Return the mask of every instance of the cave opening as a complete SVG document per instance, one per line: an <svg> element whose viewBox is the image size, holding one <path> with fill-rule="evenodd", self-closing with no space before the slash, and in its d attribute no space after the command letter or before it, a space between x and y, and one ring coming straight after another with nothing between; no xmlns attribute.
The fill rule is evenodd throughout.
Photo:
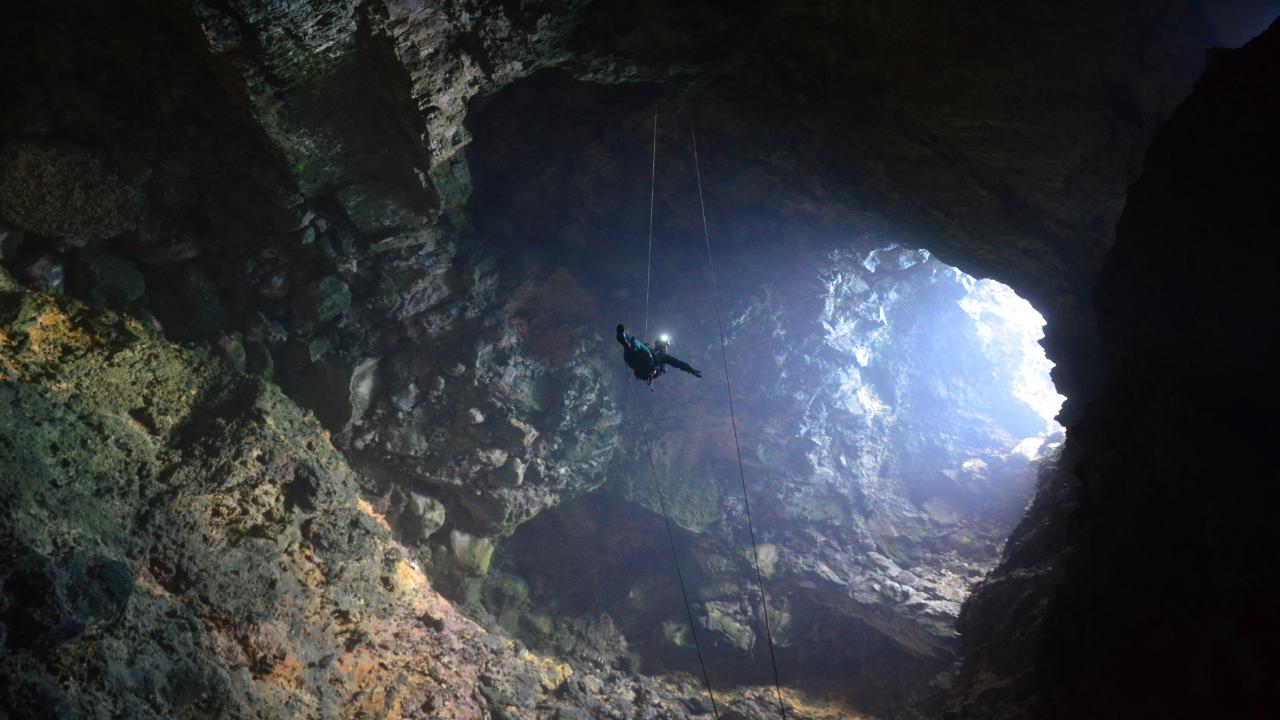
<svg viewBox="0 0 1280 720"><path fill-rule="evenodd" d="M1054 418L1065 399L1055 390L1041 341L1045 321L1026 300L995 280L973 278L922 250L887 244L824 250L794 271L737 272L753 281L730 301L730 354L746 470L784 685L877 711L900 706L934 707L956 656L955 621L968 590L996 563L1001 547L1026 508L1041 464L1053 457L1065 434ZM600 489L545 510L499 545L489 574L469 583L464 606L543 652L647 675L697 670L696 659L632 405L616 432L618 452ZM759 688L771 682L723 388L666 376L643 402L658 473L677 530L680 561L690 582L693 614L715 684ZM718 350L708 329L694 323L679 333L680 354L719 375Z"/></svg>

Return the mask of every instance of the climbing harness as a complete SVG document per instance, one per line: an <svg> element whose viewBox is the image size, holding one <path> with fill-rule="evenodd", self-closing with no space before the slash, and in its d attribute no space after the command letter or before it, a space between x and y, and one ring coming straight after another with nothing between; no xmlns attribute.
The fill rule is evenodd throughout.
<svg viewBox="0 0 1280 720"><path fill-rule="evenodd" d="M665 366L658 364L656 362L645 381L647 386L653 391L652 384L655 379L665 373Z"/></svg>
<svg viewBox="0 0 1280 720"><path fill-rule="evenodd" d="M753 552L753 562L762 604L764 625L769 648L780 714L786 720L786 710L782 696L779 672L772 638L768 599L760 566L758 546L755 535L738 432L727 358L727 343L723 324L721 308L712 255L705 203L703 196L696 137L696 131L691 131L699 198L708 263L715 303L716 315L720 336L726 387L745 509Z"/></svg>

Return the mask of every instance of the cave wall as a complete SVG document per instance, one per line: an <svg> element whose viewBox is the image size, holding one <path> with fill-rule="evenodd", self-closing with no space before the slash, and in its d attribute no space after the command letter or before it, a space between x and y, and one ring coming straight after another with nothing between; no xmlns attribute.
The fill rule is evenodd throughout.
<svg viewBox="0 0 1280 720"><path fill-rule="evenodd" d="M244 3L7 4L3 85L15 101L3 113L4 262L20 278L138 315L176 339L212 346L234 365L273 380L320 418L373 481L382 507L416 529L427 521L413 492L444 504L446 529L497 540L546 507L599 485L612 448L555 419L572 413L606 424L617 416L594 318L615 315L639 277L635 255L620 237L640 228L643 172L632 172L651 109L672 116L672 127L704 126L708 200L729 257L753 258L752 247L807 243L805 236L885 238L927 246L970 272L1009 281L1039 304L1059 345L1094 346L1082 289L1095 271L1139 147L1192 79L1213 29L1195 4L1029 6L1016 12L874 3L857 9L824 2L728 8L716 3L459 4L428 8L409 3ZM663 221L688 228L691 168L680 132L663 151L670 178L659 198L677 207ZM627 88L611 111L575 102L584 81ZM553 66L568 78L519 94L522 78ZM664 251L659 269L679 278L684 256ZM1058 379L1065 389L1087 385L1083 377ZM553 295L567 312L541 311Z"/></svg>
<svg viewBox="0 0 1280 720"><path fill-rule="evenodd" d="M746 478L739 477L715 339L690 336L678 352L707 370L701 381L672 370L627 406L628 420L619 428L620 454L602 491L550 510L520 528L495 554L490 575L477 588L479 610L534 647L548 650L565 643L566 627L604 616L624 634L646 670L697 669L697 659L672 574L657 486L665 496L704 657L717 684L768 684L771 679L740 485L745 480L769 591L773 641L787 686L844 697L854 706L885 717L936 713L947 672L956 659L955 618L970 587L990 569L1035 485L1037 455L1018 449L1027 439L1052 445L1062 439L1046 420L1012 394L1022 356L987 352L980 327L961 305L974 282L921 251L892 246L863 253L841 248L777 271L735 300L727 346Z"/></svg>
<svg viewBox="0 0 1280 720"><path fill-rule="evenodd" d="M358 472L363 491L421 563L449 582L485 572L495 544L547 508L597 488L624 457L606 432L622 420L611 377L614 350L597 330L636 310L651 112L664 115L661 237L686 239L697 218L684 129L698 124L717 246L726 249L729 294L748 295L757 279L746 265L840 242L895 240L929 248L975 275L999 277L1030 297L1051 321L1048 347L1080 432L1127 438L1105 420L1079 418L1089 398L1107 398L1130 413L1128 384L1205 372L1179 344L1188 328L1149 321L1156 311L1118 301L1132 282L1178 316L1204 318L1182 293L1205 283L1162 284L1183 268L1114 259L1097 297L1108 350L1104 358L1088 298L1142 150L1201 69L1204 48L1239 34L1234 12L1195 2L989 4L626 2L562 3L218 2L8 3L0 12L0 80L6 99L0 119L0 261L22 282L127 313L170 338L206 347L231 367L276 383L318 417ZM1160 490L1113 491L1126 485L1100 479L1079 489L1066 472L1047 482L1008 555L1011 578L1068 545L1125 543L1121 519L1079 520L1097 507L1161 507ZM1060 607L1095 607L1094 593L1123 574L1114 559L1078 573ZM697 259L677 250L658 255L664 282L696 284ZM1061 694L1101 680L1053 654L1022 665L1064 670ZM1219 343L1257 326L1200 320L1191 344ZM1122 466L1115 453L1081 445L1063 458L1063 466ZM1214 274L1208 286L1250 308L1243 288ZM1162 374L1143 370L1156 350L1185 359ZM1043 681L1025 675L1008 693L1024 699ZM983 658L978 626L1008 629L994 620L973 620L973 654ZM1089 650L1101 647L1102 625L1079 641ZM682 328L684 335L713 332L702 320ZM1195 507L1169 506L1173 516L1195 517ZM1058 570L1025 574L1059 583Z"/></svg>
<svg viewBox="0 0 1280 720"><path fill-rule="evenodd" d="M1277 426L1273 409L1278 396L1272 287L1279 233L1280 147L1275 130L1280 117L1280 26L1275 25L1243 48L1219 54L1148 151L1143 176L1130 188L1124 213L1093 296L1107 351L1106 381L1081 420L1070 428L1061 468L1043 483L1035 505L1008 547L1004 564L975 591L960 619L967 657L961 683L952 698L952 717L1265 717L1271 708L1268 668L1275 668L1277 575L1268 540L1275 494L1269 449Z"/></svg>

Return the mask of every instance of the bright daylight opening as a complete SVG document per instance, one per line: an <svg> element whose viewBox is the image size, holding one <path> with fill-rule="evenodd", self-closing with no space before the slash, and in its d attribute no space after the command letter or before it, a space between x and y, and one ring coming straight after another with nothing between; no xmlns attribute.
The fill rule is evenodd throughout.
<svg viewBox="0 0 1280 720"><path fill-rule="evenodd" d="M974 321L984 352L994 355L1001 353L1010 354L1010 363L1018 370L1012 379L1014 396L1034 409L1052 429L1056 424L1054 419L1066 398L1058 393L1051 379L1052 362L1048 360L1039 342L1043 337L1044 319L1029 302L1020 297L1009 287L990 279L977 280L957 270L960 281L968 290L968 294L959 301L959 305Z"/></svg>

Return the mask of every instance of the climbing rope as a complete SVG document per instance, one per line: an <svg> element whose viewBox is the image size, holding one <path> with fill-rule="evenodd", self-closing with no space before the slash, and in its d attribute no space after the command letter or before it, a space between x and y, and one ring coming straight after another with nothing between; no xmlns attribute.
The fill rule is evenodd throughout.
<svg viewBox="0 0 1280 720"><path fill-rule="evenodd" d="M657 467L647 435L647 429L637 401L633 384L628 382L633 407L640 422L642 440L645 445L651 471L652 485L658 497L670 546L673 562L675 566L692 636L697 653L698 660L702 673L706 690L711 701L714 717L719 720L718 706L710 683L709 676L700 644L683 574L679 560L671 521L663 490L659 481Z"/></svg>
<svg viewBox="0 0 1280 720"><path fill-rule="evenodd" d="M758 586L762 602L764 624L772 666L780 714L785 720L786 712L781 690L780 677L772 638L768 599L760 567L759 554L751 512L736 420L736 416L727 360L727 343L722 318L721 306L713 263L705 204L702 187L695 130L692 134L695 167L706 248L721 343L726 387L745 510L753 552L753 561Z"/></svg>
<svg viewBox="0 0 1280 720"><path fill-rule="evenodd" d="M658 131L658 116L655 112L653 127L653 146L651 166L651 187L649 216L648 249L645 302L644 331L641 337L647 342L648 338L650 286L653 242L654 212L656 177L656 155Z"/></svg>
<svg viewBox="0 0 1280 720"><path fill-rule="evenodd" d="M719 712L697 633L686 585L678 555L673 528L653 453L648 437L646 424L632 382L627 382L633 408L641 428L641 438L646 450L651 472L651 481L661 509L672 556L691 633L694 643L706 690L710 699L715 719L719 720ZM653 154L651 169L651 193L645 303L645 326L643 338L648 338L649 302L653 239L654 193L656 173L656 157L658 118L656 113L654 117Z"/></svg>

